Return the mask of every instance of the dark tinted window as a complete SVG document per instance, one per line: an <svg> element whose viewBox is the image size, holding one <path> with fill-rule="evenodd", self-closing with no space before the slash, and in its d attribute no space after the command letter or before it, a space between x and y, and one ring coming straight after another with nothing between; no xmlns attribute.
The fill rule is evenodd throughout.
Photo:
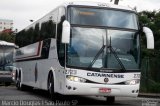
<svg viewBox="0 0 160 106"><path fill-rule="evenodd" d="M70 7L69 10L70 11L69 15L71 24L89 25L94 26L103 26L114 27L123 28L134 29L138 29L136 17L136 14L131 12L122 11L114 10L99 9L89 8L82 8Z"/></svg>
<svg viewBox="0 0 160 106"><path fill-rule="evenodd" d="M64 66L65 54L65 49L64 46L65 48L64 44L61 43L62 33L62 24L65 19L65 9L63 8L59 8L59 14L57 28L57 48L58 58L61 65Z"/></svg>
<svg viewBox="0 0 160 106"><path fill-rule="evenodd" d="M32 44L36 42L50 38L55 38L56 34L56 28L58 16L58 10L56 10L52 12L47 15L43 18L36 22L35 24L31 25L31 27L25 29L19 32L16 36L16 44L20 47L26 46L27 45Z"/></svg>

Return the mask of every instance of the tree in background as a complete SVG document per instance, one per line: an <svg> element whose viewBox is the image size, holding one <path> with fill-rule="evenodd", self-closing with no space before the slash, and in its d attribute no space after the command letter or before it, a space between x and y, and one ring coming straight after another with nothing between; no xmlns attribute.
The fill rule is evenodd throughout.
<svg viewBox="0 0 160 106"><path fill-rule="evenodd" d="M156 57L160 57L160 10L159 12L153 11L152 12L148 11L143 11L138 13L139 15L139 20L143 27L144 26L151 28L152 32L153 31L155 43L155 49L153 50L149 50L145 49L146 47L146 40L144 36L143 35L141 39L142 43L142 49L143 53L142 51L143 55L142 56Z"/></svg>
<svg viewBox="0 0 160 106"><path fill-rule="evenodd" d="M153 32L154 36L155 46L154 50L147 50L146 47L146 41L145 36L143 36L141 37L142 51L142 55L145 60L141 63L144 65L144 68L142 72L142 79L144 79L145 83L142 80L142 89L140 89L144 92L160 93L160 73L159 68L160 64L159 60L160 62L160 11L143 11L138 13L139 15L139 20L142 25L143 26L150 27ZM144 57L148 57L146 58L144 58ZM149 79L149 80L145 80L147 79ZM146 79L145 78L146 76Z"/></svg>
<svg viewBox="0 0 160 106"><path fill-rule="evenodd" d="M9 33L4 32L0 33L0 40L1 40L14 43L15 41L15 35L14 37L13 33Z"/></svg>

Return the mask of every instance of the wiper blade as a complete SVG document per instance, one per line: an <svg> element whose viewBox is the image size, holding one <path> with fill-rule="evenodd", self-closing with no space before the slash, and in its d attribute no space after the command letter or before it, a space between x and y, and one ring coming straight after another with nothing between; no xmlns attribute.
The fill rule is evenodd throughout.
<svg viewBox="0 0 160 106"><path fill-rule="evenodd" d="M95 63L99 56L104 50L104 49L106 46L107 45L103 45L94 58L88 67L88 68L92 67L94 63Z"/></svg>
<svg viewBox="0 0 160 106"><path fill-rule="evenodd" d="M121 67L122 67L122 68L125 73L126 70L122 62L119 58L117 54L111 45L107 47L111 49L109 50L113 53Z"/></svg>

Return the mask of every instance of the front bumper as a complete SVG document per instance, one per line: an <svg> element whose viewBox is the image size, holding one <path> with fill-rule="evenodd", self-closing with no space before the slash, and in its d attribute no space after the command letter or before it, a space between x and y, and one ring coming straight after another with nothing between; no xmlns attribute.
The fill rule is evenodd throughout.
<svg viewBox="0 0 160 106"><path fill-rule="evenodd" d="M70 81L67 81L66 85L65 85L63 94L68 95L77 95L92 96L121 96L136 97L138 96L139 88L139 84L133 85L112 85L102 84L98 84L82 83ZM98 90L101 88L107 88L111 89L111 92L109 93L102 93Z"/></svg>
<svg viewBox="0 0 160 106"><path fill-rule="evenodd" d="M10 75L2 75L4 76L0 75L0 82L13 82L12 76Z"/></svg>

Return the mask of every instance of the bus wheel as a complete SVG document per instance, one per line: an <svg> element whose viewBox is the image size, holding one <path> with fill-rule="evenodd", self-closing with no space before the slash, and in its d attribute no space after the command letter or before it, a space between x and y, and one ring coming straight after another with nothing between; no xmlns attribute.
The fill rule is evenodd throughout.
<svg viewBox="0 0 160 106"><path fill-rule="evenodd" d="M15 83L18 90L19 84L19 83L18 79L19 81L18 72L16 69L15 79Z"/></svg>
<svg viewBox="0 0 160 106"><path fill-rule="evenodd" d="M25 86L22 84L21 83L21 73L20 71L17 79L16 84L17 89L22 91L26 90Z"/></svg>
<svg viewBox="0 0 160 106"><path fill-rule="evenodd" d="M54 93L54 78L52 73L50 73L48 79L48 90L52 101L53 99L53 102L56 98L56 93Z"/></svg>
<svg viewBox="0 0 160 106"><path fill-rule="evenodd" d="M16 82L16 86L19 91L20 89L20 81L18 79Z"/></svg>
<svg viewBox="0 0 160 106"><path fill-rule="evenodd" d="M21 77L21 73L20 72L15 74L17 74L16 77L17 75L16 82L16 86L19 91L20 89L20 83Z"/></svg>
<svg viewBox="0 0 160 106"><path fill-rule="evenodd" d="M109 96L111 97L106 97L106 100L107 104L113 104L115 101L115 97L113 96Z"/></svg>

